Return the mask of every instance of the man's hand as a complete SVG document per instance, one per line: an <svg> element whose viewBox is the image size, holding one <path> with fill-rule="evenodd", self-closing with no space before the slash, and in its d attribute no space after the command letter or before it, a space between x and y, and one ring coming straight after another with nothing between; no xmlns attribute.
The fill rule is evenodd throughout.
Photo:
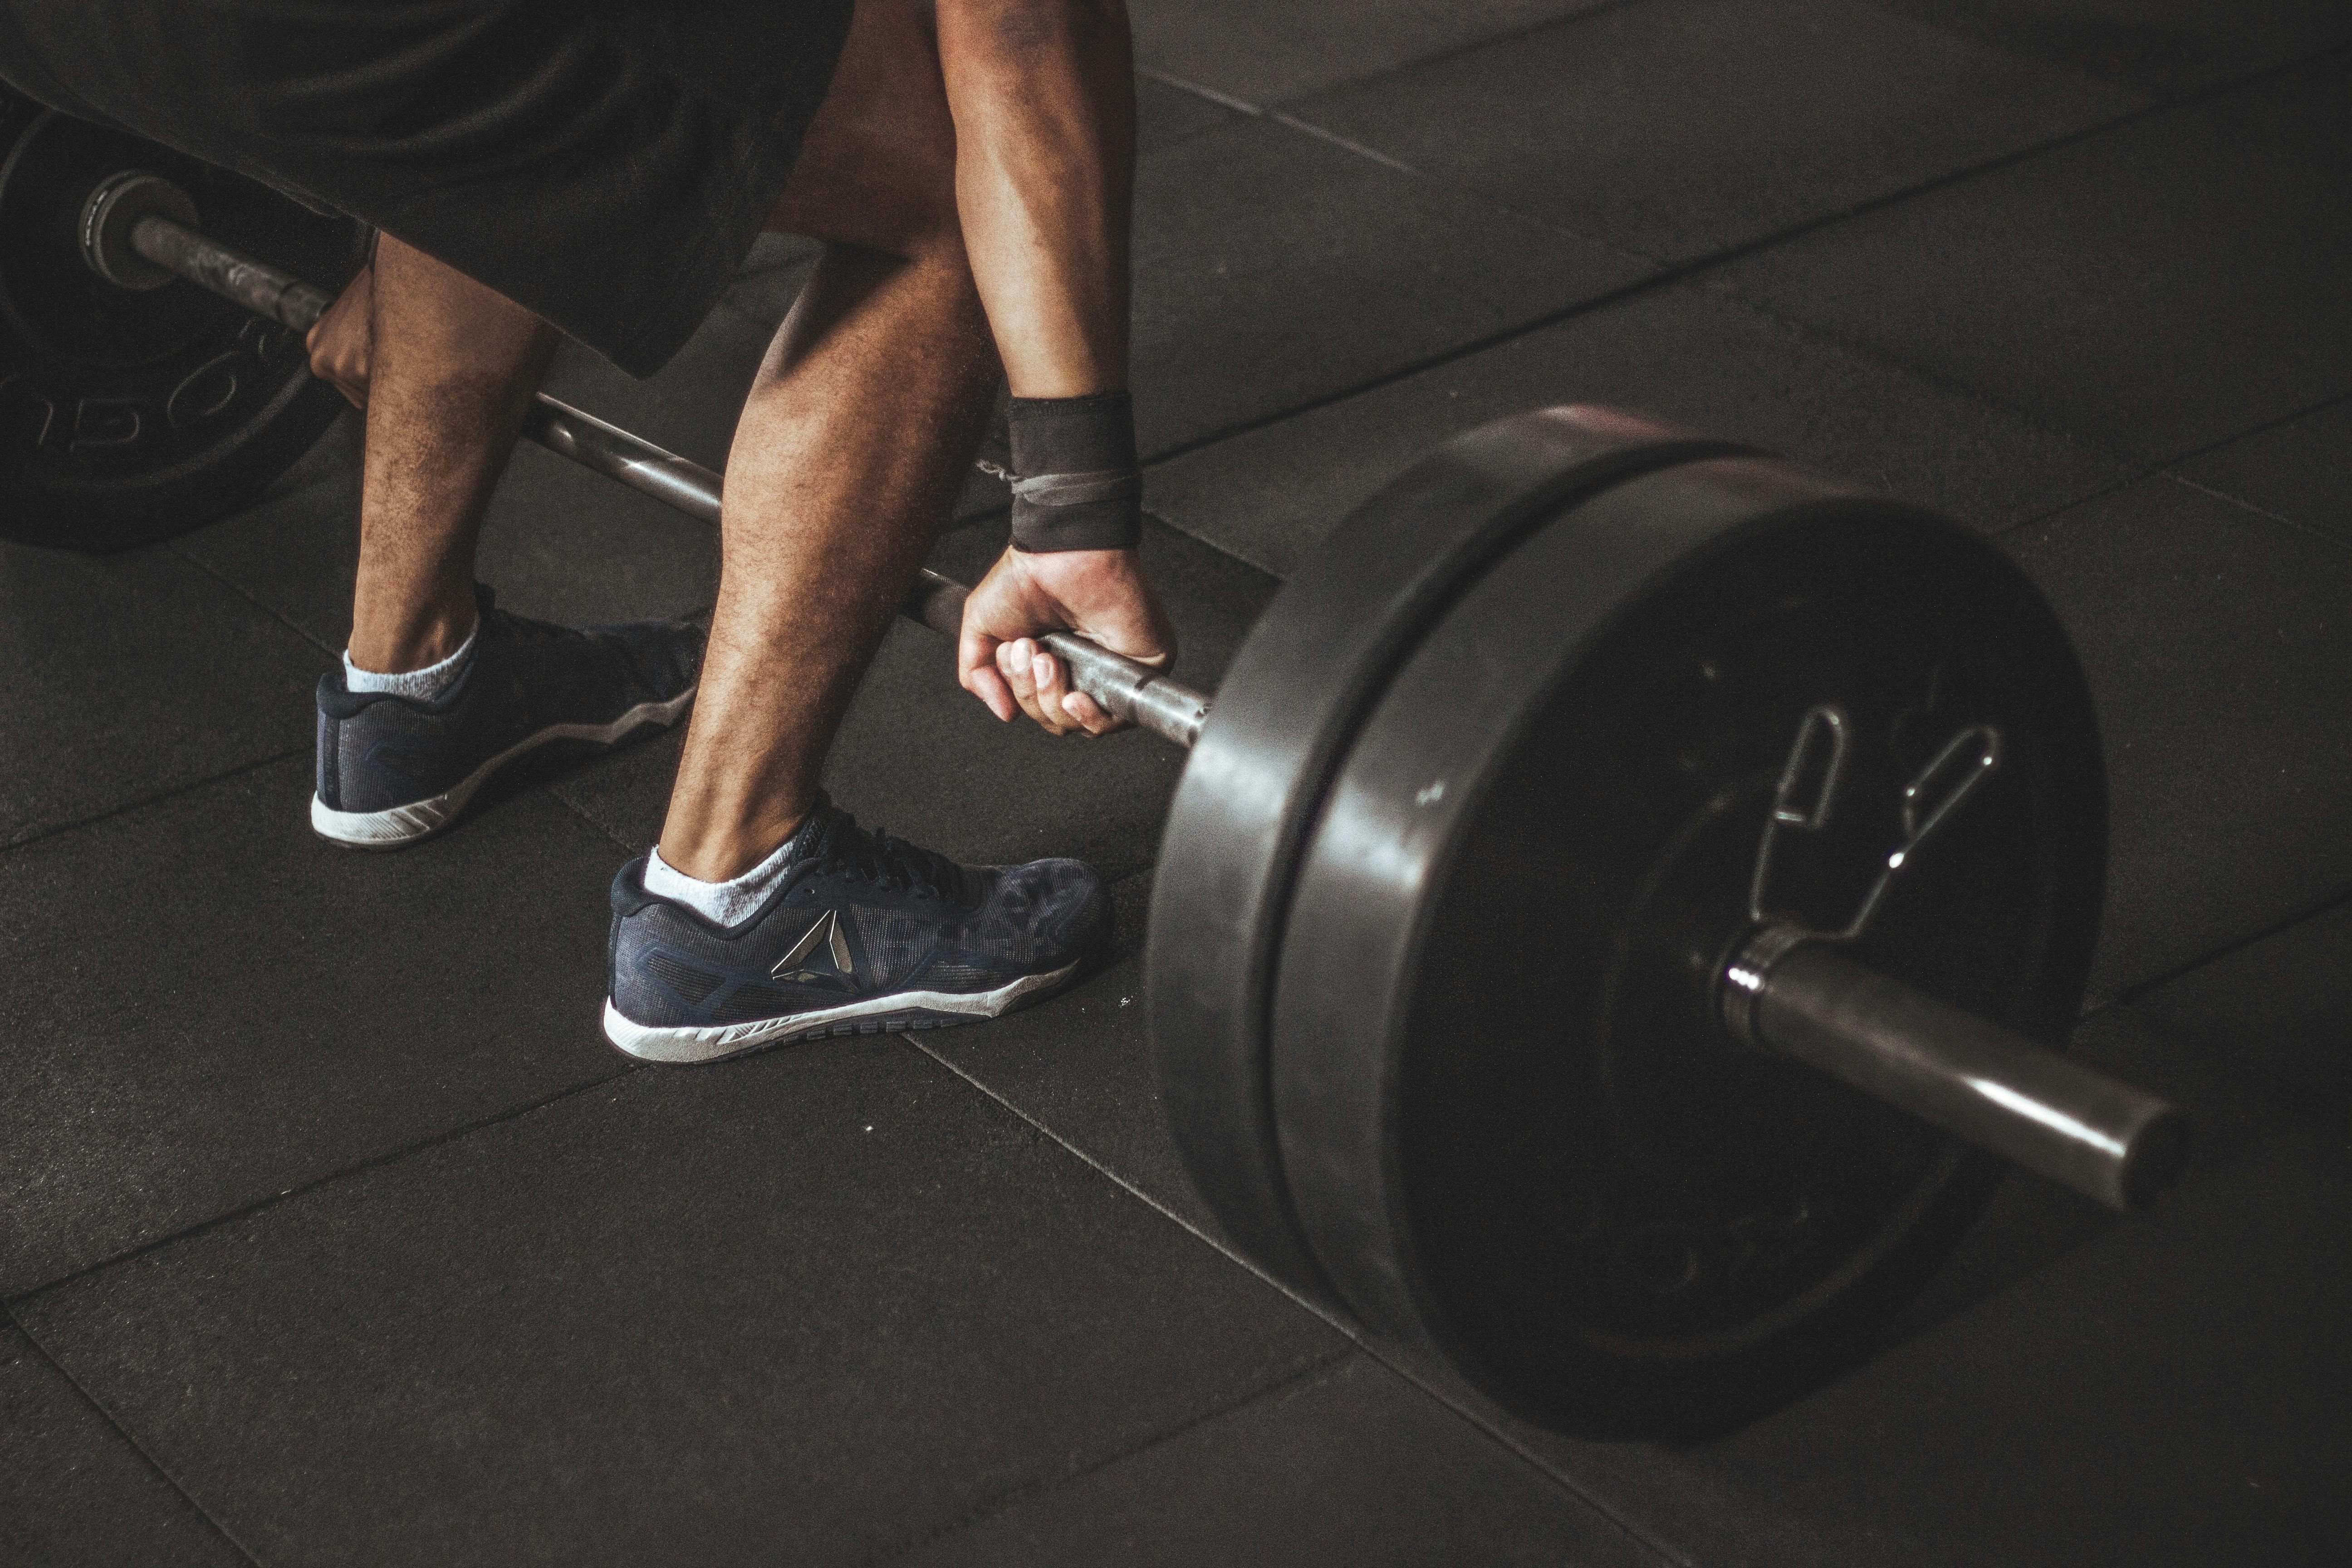
<svg viewBox="0 0 2352 1568"><path fill-rule="evenodd" d="M333 384L356 407L365 409L368 395L372 343L373 267L363 267L305 337L313 374Z"/></svg>
<svg viewBox="0 0 2352 1568"><path fill-rule="evenodd" d="M961 685L982 700L1002 721L1024 712L1051 732L1100 734L1124 726L1085 694L1069 689L1066 667L1034 639L1045 631L1070 630L1142 664L1164 668L1175 654L1175 635L1130 550L1057 552L1034 554L1009 548L967 598L958 651Z"/></svg>

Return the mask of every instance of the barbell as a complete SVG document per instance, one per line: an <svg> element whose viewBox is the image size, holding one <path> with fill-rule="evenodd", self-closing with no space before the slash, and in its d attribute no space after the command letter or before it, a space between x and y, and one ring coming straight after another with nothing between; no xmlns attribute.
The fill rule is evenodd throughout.
<svg viewBox="0 0 2352 1568"><path fill-rule="evenodd" d="M1190 749L1157 866L1146 961L1147 1007L1160 1090L1187 1169L1232 1239L1269 1272L1546 1421L1588 1428L1649 1427L1819 1365L1926 1278L1983 1205L2003 1158L2126 1210L2177 1178L2188 1131L2176 1108L2059 1053L2085 989L2105 877L2106 797L2095 714L2077 659L2052 609L2002 552L1952 523L1725 442L1581 405L1520 414L1454 439L1391 482L1333 531L1251 629L1214 700L1066 633L1044 639L1105 710ZM299 334L332 295L210 237L186 188L143 165L92 178L66 237L83 266L131 300L184 280ZM719 476L542 395L523 434L550 450L715 524ZM905 613L953 637L966 590L925 571Z"/></svg>

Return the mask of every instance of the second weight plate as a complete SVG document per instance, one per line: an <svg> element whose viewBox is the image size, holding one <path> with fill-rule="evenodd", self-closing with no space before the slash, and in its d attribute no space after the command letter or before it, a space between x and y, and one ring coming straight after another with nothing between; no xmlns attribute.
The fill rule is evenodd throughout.
<svg viewBox="0 0 2352 1568"><path fill-rule="evenodd" d="M2063 1044L2086 978L2104 881L2105 787L2088 694L2067 637L2040 595L2000 551L1940 519L1832 486L1772 460L1740 457L1673 466L1599 491L1496 563L1420 641L1357 731L1298 860L1277 963L1270 1038L1272 1095L1288 1197L1323 1276L1368 1323L1451 1363L1508 1404L1549 1423L1594 1429L1670 1429L1809 1374L1942 1257L1989 1193L1994 1163L1933 1129L1797 1064L1732 1045L1716 1019L1716 978L1742 931L1762 826L1806 712L1833 703L1850 718L1851 754L1829 829L1781 835L1768 897L1821 926L1843 924L1901 837L1900 794L1957 734L1996 726L2005 757L1899 880L1855 956L1910 984L2052 1044Z"/></svg>

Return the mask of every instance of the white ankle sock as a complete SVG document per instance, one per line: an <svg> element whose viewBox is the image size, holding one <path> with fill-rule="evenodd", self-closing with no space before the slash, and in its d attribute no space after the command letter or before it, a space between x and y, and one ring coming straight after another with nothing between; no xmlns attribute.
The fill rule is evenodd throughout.
<svg viewBox="0 0 2352 1568"><path fill-rule="evenodd" d="M649 851L643 882L647 892L681 903L721 927L733 927L754 912L774 890L791 867L798 835L797 831L771 855L738 878L711 883L682 873L663 860L657 847Z"/></svg>
<svg viewBox="0 0 2352 1568"><path fill-rule="evenodd" d="M388 674L362 670L352 662L347 647L342 658L347 689L355 694L384 693L420 702L430 702L447 691L462 674L472 653L479 627L479 619L456 651L436 663L414 671Z"/></svg>

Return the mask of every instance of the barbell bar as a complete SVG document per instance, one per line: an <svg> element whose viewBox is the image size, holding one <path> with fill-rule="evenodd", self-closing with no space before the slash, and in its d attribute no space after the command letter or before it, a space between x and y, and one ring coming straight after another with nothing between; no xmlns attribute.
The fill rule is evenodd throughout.
<svg viewBox="0 0 2352 1568"><path fill-rule="evenodd" d="M1346 929L1349 879L1413 834L1402 818L1348 842L1353 789L1376 773L1382 743L1418 767L1429 721L1382 722L1410 689L1416 646L1478 637L1478 615L1528 614L1472 606L1516 590L1549 591L1539 559L1553 512L1595 510L1679 484L1669 508L1705 510L1692 483L1755 487L1756 455L1596 410L1552 410L1454 443L1449 474L1398 481L1407 510L1433 504L1413 484L1458 483L1482 506L1481 438L1539 478L1484 531L1467 530L1445 569L1392 572L1393 647L1370 637L1350 657L1356 690L1334 698L1318 683L1327 738L1283 762L1304 784L1268 795L1250 852L1280 873L1234 875L1240 861L1192 867L1177 843L1156 899L1198 899L1211 935L1153 969L1155 1034L1184 1031L1189 1014L1234 1021L1244 1044L1223 1057L1160 1041L1162 1078L1189 1167L1244 1246L1306 1289L1331 1291L1387 1325L1431 1315L1381 1278L1331 1263L1332 1242L1352 1221L1309 1212L1349 1204L1351 1174L1315 1172L1326 1138L1337 1150L1350 1113L1387 1140L1394 1110L1349 1106L1346 1072L1295 1065L1318 1060L1314 1019L1346 1016L1351 997L1318 992L1307 937ZM1898 874L1927 854L1927 837L2002 763L1999 730L1962 726L1903 795L1904 836L1852 921L1821 927L1768 903L1777 840L1825 828L1847 746L1842 709L1806 708L1770 794L1699 813L1687 831L1711 842L1759 808L1764 831L1738 883L1745 911L1708 928L1712 946L1673 958L1696 982L1628 980L1648 960L1618 954L1603 986L1614 1008L1649 984L1696 995L1705 1034L1727 1050L1801 1062L1868 1097L2123 1211L2137 1207L2176 1179L2186 1157L2187 1122L2172 1105L1851 956ZM192 202L166 179L131 169L93 190L79 228L85 261L101 276L134 290L184 279L298 331L308 331L333 301L324 290L204 236ZM1180 787L1175 823L1200 817L1204 796L1244 823L1253 759L1249 725L1284 727L1286 694L1220 729L1209 697L1073 634L1040 639L1071 666L1072 683L1115 716L1202 753ZM526 414L521 434L539 446L713 525L720 519L720 476L542 393ZM960 630L966 587L925 569L901 610L950 638ZM1658 583L1719 543L1698 530L1660 544ZM1286 605L1280 599L1251 639L1265 669L1281 668ZM1221 965L1258 976L1230 995L1202 995L1202 974ZM1412 921L1450 893L1426 877L1400 894ZM1277 1026L1303 1041L1287 1070L1265 1065ZM1297 584L1288 612L1311 622L1315 591ZM1726 884L1727 850L1709 849L1707 887ZM1688 875L1676 847L1653 877ZM1444 795L1437 775L1413 796L1424 807ZM1964 763L1958 785L1937 792L1956 754ZM1442 1333L1440 1352L1476 1361ZM1560 452L1524 457L1547 441L1566 441ZM1235 909L1212 910L1211 882ZM1694 1269L1669 1258L1661 1279ZM1591 527L1570 545L1591 552Z"/></svg>

